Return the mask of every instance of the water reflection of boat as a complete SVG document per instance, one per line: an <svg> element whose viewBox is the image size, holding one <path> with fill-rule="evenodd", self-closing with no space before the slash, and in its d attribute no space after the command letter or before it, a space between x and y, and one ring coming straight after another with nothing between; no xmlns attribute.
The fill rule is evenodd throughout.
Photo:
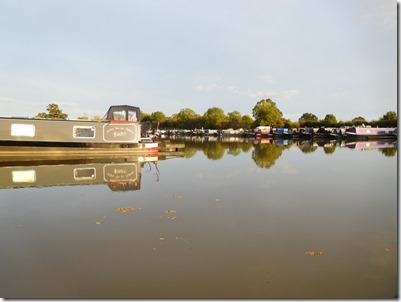
<svg viewBox="0 0 401 302"><path fill-rule="evenodd" d="M0 188L4 189L13 188L43 187L54 186L93 185L106 184L114 191L120 191L139 190L141 181L141 167L147 162L152 162L156 164L158 157L138 157L134 158L104 159L81 159L54 161L49 160L35 161L24 161L0 162Z"/></svg>
<svg viewBox="0 0 401 302"><path fill-rule="evenodd" d="M397 141L390 141L386 140L380 141L360 141L348 142L345 144L348 148L360 150L375 149L392 148L396 148L397 146Z"/></svg>

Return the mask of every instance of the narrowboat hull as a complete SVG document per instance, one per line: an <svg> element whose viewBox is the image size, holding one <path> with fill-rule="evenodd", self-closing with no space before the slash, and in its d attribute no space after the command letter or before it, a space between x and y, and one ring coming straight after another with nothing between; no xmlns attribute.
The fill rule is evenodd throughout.
<svg viewBox="0 0 401 302"><path fill-rule="evenodd" d="M7 142L47 143L80 143L95 144L99 143L108 144L136 144L140 142L141 138L141 126L139 122L127 122L127 123L108 121L94 121L72 120L44 119L24 118L0 118L0 144Z"/></svg>
<svg viewBox="0 0 401 302"><path fill-rule="evenodd" d="M20 160L31 160L64 159L82 159L105 158L114 158L130 156L139 156L143 157L158 156L158 143L140 143L123 147L83 147L47 146L24 146L6 145L0 146L0 162Z"/></svg>

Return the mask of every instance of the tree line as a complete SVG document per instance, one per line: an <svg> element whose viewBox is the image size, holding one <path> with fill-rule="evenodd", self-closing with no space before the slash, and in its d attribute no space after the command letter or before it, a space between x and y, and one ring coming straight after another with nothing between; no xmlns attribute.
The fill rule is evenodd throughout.
<svg viewBox="0 0 401 302"><path fill-rule="evenodd" d="M283 113L278 108L275 102L270 99L262 99L252 108L252 116L248 115L242 115L237 111L230 112L225 114L224 110L218 107L209 108L202 116L189 108L183 108L179 112L168 117L162 111L157 111L150 114L145 112L141 112L141 121L147 124L148 128L155 129L221 129L226 129L230 128L237 129L251 129L260 126L270 126L278 128L282 127L287 128L318 127L332 127L369 125L373 127L397 127L397 113L393 111L386 112L383 116L376 120L367 120L361 116L356 117L349 121L338 120L333 114L327 114L323 119L319 119L315 114L308 112L303 113L297 121L292 121L283 117ZM36 117L45 118L56 118L67 119L68 115L63 112L56 103L52 103L47 106L47 112L38 113ZM100 116L95 116L91 120L100 120ZM89 119L88 117L82 116L77 119Z"/></svg>

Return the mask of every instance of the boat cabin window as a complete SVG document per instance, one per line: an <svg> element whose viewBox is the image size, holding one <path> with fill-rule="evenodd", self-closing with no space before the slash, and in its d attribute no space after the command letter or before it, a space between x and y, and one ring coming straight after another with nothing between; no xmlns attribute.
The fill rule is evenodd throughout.
<svg viewBox="0 0 401 302"><path fill-rule="evenodd" d="M138 122L140 119L140 109L137 107L130 106L126 105L122 106L111 106L106 114L105 118L103 119L112 120L125 121Z"/></svg>
<svg viewBox="0 0 401 302"><path fill-rule="evenodd" d="M116 120L126 120L126 114L125 110L121 110L123 111L114 111L113 114L113 118L111 119Z"/></svg>
<svg viewBox="0 0 401 302"><path fill-rule="evenodd" d="M128 120L131 121L136 121L138 120L137 117L136 111L128 111Z"/></svg>

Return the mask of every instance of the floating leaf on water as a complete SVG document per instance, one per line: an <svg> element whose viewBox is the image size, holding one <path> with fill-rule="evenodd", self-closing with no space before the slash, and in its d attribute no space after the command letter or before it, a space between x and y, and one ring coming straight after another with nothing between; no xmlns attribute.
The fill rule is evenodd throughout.
<svg viewBox="0 0 401 302"><path fill-rule="evenodd" d="M164 240L166 239L163 237L158 238L163 241Z"/></svg>
<svg viewBox="0 0 401 302"><path fill-rule="evenodd" d="M309 254L311 256L315 256L315 257L323 255L323 252L309 251L307 252L305 252L305 254Z"/></svg>
<svg viewBox="0 0 401 302"><path fill-rule="evenodd" d="M114 210L117 212L122 212L124 213L130 211L134 211L141 210L141 208L140 207L134 208L136 207L119 207Z"/></svg>
<svg viewBox="0 0 401 302"><path fill-rule="evenodd" d="M175 213L178 211L174 210L166 210L165 213Z"/></svg>
<svg viewBox="0 0 401 302"><path fill-rule="evenodd" d="M102 223L100 221L96 221L96 224L100 225Z"/></svg>
<svg viewBox="0 0 401 302"><path fill-rule="evenodd" d="M176 236L176 240L182 240L187 243L189 243L187 240L182 237L178 236Z"/></svg>
<svg viewBox="0 0 401 302"><path fill-rule="evenodd" d="M159 217L161 218L173 220L177 219L176 218L176 216L167 216L163 215Z"/></svg>

